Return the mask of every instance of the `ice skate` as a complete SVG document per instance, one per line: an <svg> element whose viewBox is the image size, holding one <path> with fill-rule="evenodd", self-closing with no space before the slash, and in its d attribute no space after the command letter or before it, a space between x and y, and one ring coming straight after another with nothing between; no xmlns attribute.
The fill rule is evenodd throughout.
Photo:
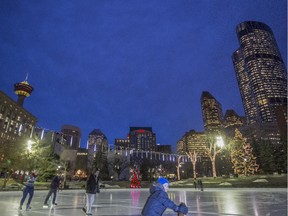
<svg viewBox="0 0 288 216"><path fill-rule="evenodd" d="M43 206L43 208L49 208L49 205L45 203Z"/></svg>

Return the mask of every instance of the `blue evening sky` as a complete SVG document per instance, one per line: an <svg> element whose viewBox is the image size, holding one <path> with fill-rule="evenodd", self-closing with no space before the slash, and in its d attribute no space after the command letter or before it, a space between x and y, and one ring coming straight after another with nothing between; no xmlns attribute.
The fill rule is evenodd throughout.
<svg viewBox="0 0 288 216"><path fill-rule="evenodd" d="M38 118L37 126L60 132L62 124L70 124L80 127L82 131L82 146L85 146L88 135L93 129L98 128L107 136L109 144L113 144L115 138L126 138L130 126L150 126L156 134L158 144L172 144L174 149L178 140L189 130L203 131L203 124L200 101L202 91L209 91L222 104L224 113L228 109L233 109L240 115L244 115L242 104L231 57L233 53L239 46L235 29L237 24L248 20L261 21L270 26L273 31L286 66L287 66L287 0L131 0L26 0L0 0L0 89L16 101L17 97L13 91L14 83L23 81L29 72L28 82L34 87L34 93L24 102L24 107Z"/></svg>

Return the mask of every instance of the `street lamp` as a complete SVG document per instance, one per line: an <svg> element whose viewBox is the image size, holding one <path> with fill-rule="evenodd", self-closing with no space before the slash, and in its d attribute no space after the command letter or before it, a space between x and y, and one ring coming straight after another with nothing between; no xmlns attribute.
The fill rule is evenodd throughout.
<svg viewBox="0 0 288 216"><path fill-rule="evenodd" d="M216 139L216 145L221 148L225 147L224 146L224 142L222 136L217 136Z"/></svg>
<svg viewBox="0 0 288 216"><path fill-rule="evenodd" d="M31 141L33 140L28 140L27 145L27 149L29 153L32 151L32 145L36 142Z"/></svg>

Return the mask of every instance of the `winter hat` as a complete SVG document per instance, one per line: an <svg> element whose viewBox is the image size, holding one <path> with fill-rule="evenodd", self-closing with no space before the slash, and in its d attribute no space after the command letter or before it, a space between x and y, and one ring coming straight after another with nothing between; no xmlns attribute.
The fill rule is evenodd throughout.
<svg viewBox="0 0 288 216"><path fill-rule="evenodd" d="M157 183L159 183L163 185L163 184L168 183L169 186L169 182L166 178L160 177L159 179L158 177Z"/></svg>

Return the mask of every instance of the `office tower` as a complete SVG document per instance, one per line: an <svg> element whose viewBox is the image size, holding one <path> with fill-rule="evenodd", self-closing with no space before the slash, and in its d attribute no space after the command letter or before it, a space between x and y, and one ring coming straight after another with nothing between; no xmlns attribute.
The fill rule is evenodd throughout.
<svg viewBox="0 0 288 216"><path fill-rule="evenodd" d="M156 149L156 136L154 132L153 134L152 127L130 127L130 131L128 137L130 141L130 149L148 151L155 151Z"/></svg>
<svg viewBox="0 0 288 216"><path fill-rule="evenodd" d="M66 142L72 149L76 149L80 148L81 136L81 129L78 127L71 125L63 125L61 129L62 134L63 132L63 137L66 141Z"/></svg>
<svg viewBox="0 0 288 216"><path fill-rule="evenodd" d="M30 96L33 90L33 88L27 81L27 76L26 79L23 81L19 83L14 84L14 91L17 96L18 94L18 100L17 102L22 108L24 103L25 98Z"/></svg>
<svg viewBox="0 0 288 216"><path fill-rule="evenodd" d="M129 139L125 139L117 138L116 140L115 138L114 145L114 149L117 150L125 149L129 149L130 145L130 141Z"/></svg>
<svg viewBox="0 0 288 216"><path fill-rule="evenodd" d="M245 120L244 117L239 116L233 109L228 109L230 110L227 110L224 116L224 127L227 128L231 128L235 129L240 127L244 125L245 124Z"/></svg>
<svg viewBox="0 0 288 216"><path fill-rule="evenodd" d="M104 133L99 129L94 129L88 136L88 138L87 149L92 150L94 152L100 151L104 153L106 153L108 150L108 141Z"/></svg>
<svg viewBox="0 0 288 216"><path fill-rule="evenodd" d="M190 130L190 131L185 133L183 137L177 142L177 153L180 154L185 154L185 152L194 152L199 156L205 157L205 147L208 146L206 133L202 132L197 132L194 130Z"/></svg>
<svg viewBox="0 0 288 216"><path fill-rule="evenodd" d="M203 91L201 97L201 102L202 114L204 125L205 131L211 132L212 131L218 131L222 129L223 127L223 122L222 124L223 119L222 106L208 91Z"/></svg>
<svg viewBox="0 0 288 216"><path fill-rule="evenodd" d="M244 109L248 124L272 122L276 121L275 109L279 110L279 107L286 107L281 110L286 110L283 116L287 116L287 79L286 69L272 31L269 26L263 23L252 21L248 21L239 24L236 28L236 30L240 46L233 54L232 58L237 78Z"/></svg>

